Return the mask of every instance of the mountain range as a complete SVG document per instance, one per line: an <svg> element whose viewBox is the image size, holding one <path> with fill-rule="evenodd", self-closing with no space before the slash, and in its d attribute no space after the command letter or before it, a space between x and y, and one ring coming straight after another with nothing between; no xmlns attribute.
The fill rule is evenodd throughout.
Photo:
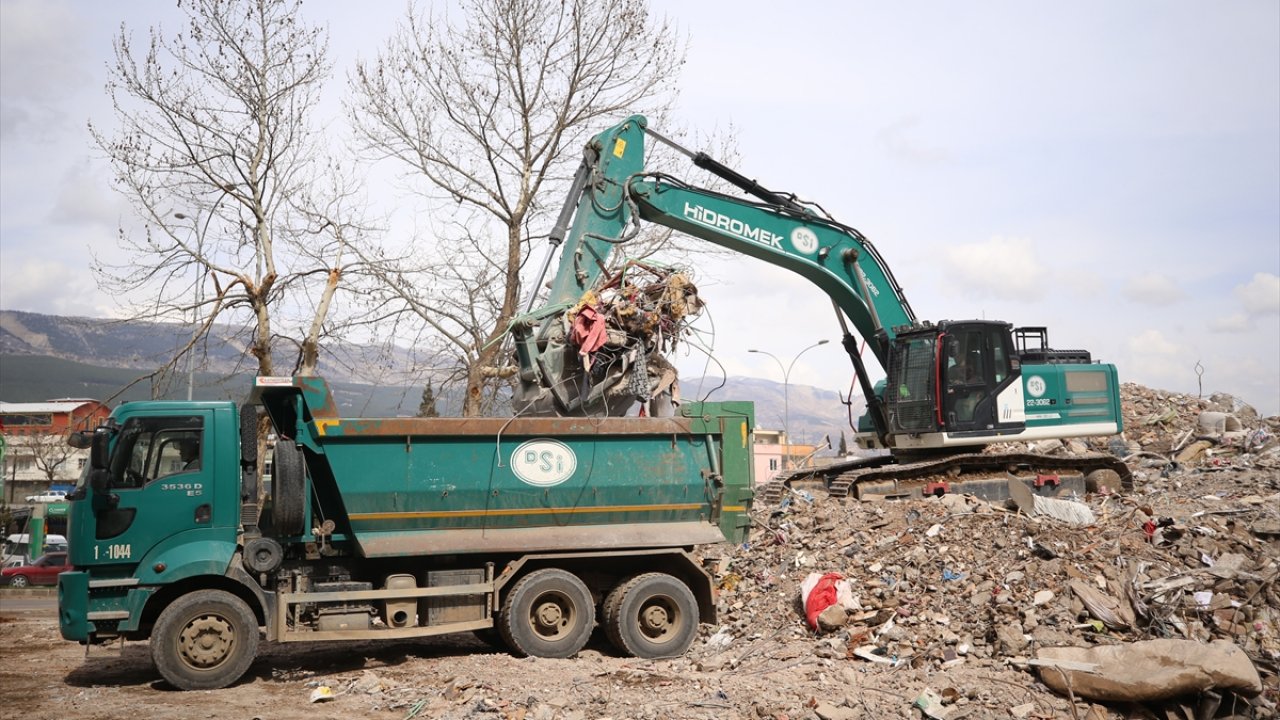
<svg viewBox="0 0 1280 720"><path fill-rule="evenodd" d="M115 402L148 399L185 399L189 389L194 400L242 400L252 380L252 363L246 362L246 338L230 326L215 326L209 340L200 345L195 368L182 365L163 375L141 381L190 340L190 326L179 323L127 321L61 316L6 310L0 312L0 401L35 402L58 398L90 398ZM411 349L334 343L326 345L318 373L328 380L344 415L375 417L416 415L425 383L414 371L415 352ZM784 385L764 379L737 376L728 378L681 378L683 400L750 400L756 403L757 426L772 429L789 428L794 443L819 443L828 435L834 448L842 431L851 439L849 412L838 393L804 385ZM437 397L441 415L457 414L461 400L446 392ZM862 413L862 399L854 399L853 418Z"/></svg>

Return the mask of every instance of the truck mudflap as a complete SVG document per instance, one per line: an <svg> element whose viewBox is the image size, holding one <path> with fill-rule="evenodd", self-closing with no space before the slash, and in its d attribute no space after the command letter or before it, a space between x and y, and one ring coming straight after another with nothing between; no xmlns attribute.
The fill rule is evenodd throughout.
<svg viewBox="0 0 1280 720"><path fill-rule="evenodd" d="M241 585L252 594L257 603L255 610L265 623L268 642L278 639L274 636L275 626L268 620L273 617L276 604L276 593L265 591L243 567L241 551L237 551L226 571L225 576Z"/></svg>

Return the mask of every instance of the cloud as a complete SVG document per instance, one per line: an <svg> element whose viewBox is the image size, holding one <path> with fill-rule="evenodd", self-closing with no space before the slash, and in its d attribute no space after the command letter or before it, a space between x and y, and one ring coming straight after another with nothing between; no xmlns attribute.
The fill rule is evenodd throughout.
<svg viewBox="0 0 1280 720"><path fill-rule="evenodd" d="M19 262L6 261L3 281L0 285L0 306L10 309L33 307L48 307L48 300L64 295L66 288L66 278L71 271L65 263L55 260L29 258Z"/></svg>
<svg viewBox="0 0 1280 720"><path fill-rule="evenodd" d="M131 216L131 209L121 196L112 190L110 180L101 172L101 168L93 166L85 159L68 166L66 172L57 184L57 194L46 221L55 224L83 224L103 226L109 234L119 225L121 218Z"/></svg>
<svg viewBox="0 0 1280 720"><path fill-rule="evenodd" d="M48 139L52 132L67 127L69 119L65 106L68 98L91 83L91 75L86 68L91 66L86 47L87 29L82 10L64 2L40 0L7 0L0 4L0 85L3 89L0 105L0 136L7 140L26 133L40 139Z"/></svg>
<svg viewBox="0 0 1280 720"><path fill-rule="evenodd" d="M1137 356L1160 357L1171 357L1179 355L1183 352L1182 348L1169 340L1158 330L1150 329L1130 339L1128 343L1130 352Z"/></svg>
<svg viewBox="0 0 1280 720"><path fill-rule="evenodd" d="M1236 287L1234 293L1249 315L1275 315L1280 314L1280 277L1274 274L1260 272L1255 274L1250 282Z"/></svg>
<svg viewBox="0 0 1280 720"><path fill-rule="evenodd" d="M6 257L0 273L0 308L71 316L112 317L121 315L116 299L98 292L95 279L90 269L84 265L43 258L18 258L6 249Z"/></svg>
<svg viewBox="0 0 1280 720"><path fill-rule="evenodd" d="M945 163L951 159L950 154L944 149L928 147L918 139L919 117L912 116L900 119L876 132L876 141L887 148L892 156L921 164L934 164Z"/></svg>
<svg viewBox="0 0 1280 720"><path fill-rule="evenodd" d="M1249 331L1252 328L1253 324L1248 316L1242 313L1233 314L1233 315L1217 318L1211 321L1209 326L1211 331L1217 333L1241 333Z"/></svg>
<svg viewBox="0 0 1280 720"><path fill-rule="evenodd" d="M1025 238L994 236L984 242L957 246L947 249L943 258L945 278L972 296L1010 299L1037 299L1043 296L1046 283L1046 270L1035 255L1033 243Z"/></svg>
<svg viewBox="0 0 1280 720"><path fill-rule="evenodd" d="M1156 306L1166 306L1183 299L1186 295L1180 286L1167 276L1157 273L1149 273L1131 278L1122 293L1129 299L1141 304Z"/></svg>
<svg viewBox="0 0 1280 720"><path fill-rule="evenodd" d="M1128 339L1125 349L1116 363L1122 380L1136 382L1154 388L1178 390L1192 387L1196 378L1195 366L1200 358L1194 350L1171 340L1157 329L1148 329Z"/></svg>

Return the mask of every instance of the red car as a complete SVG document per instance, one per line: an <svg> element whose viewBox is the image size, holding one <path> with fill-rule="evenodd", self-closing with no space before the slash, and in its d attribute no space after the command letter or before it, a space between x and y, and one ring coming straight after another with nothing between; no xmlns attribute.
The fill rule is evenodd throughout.
<svg viewBox="0 0 1280 720"><path fill-rule="evenodd" d="M22 588L32 585L57 585L57 575L63 572L71 570L72 566L67 561L67 552L48 553L39 557L32 564L3 569L0 573L5 583L11 587Z"/></svg>

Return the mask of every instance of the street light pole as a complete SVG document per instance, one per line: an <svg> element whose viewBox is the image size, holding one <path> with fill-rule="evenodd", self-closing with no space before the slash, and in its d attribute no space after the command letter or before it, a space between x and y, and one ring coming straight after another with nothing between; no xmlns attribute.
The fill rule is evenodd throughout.
<svg viewBox="0 0 1280 720"><path fill-rule="evenodd" d="M191 402L193 398L194 374L194 363L195 345L198 331L200 306L202 299L202 275L199 271L200 267L197 263L197 273L195 285L195 303L193 307L192 334L192 344L187 353L187 401ZM198 227L198 218L193 218L181 212L177 212L172 215L179 220L191 219L193 231L197 242L197 252L198 260L202 258L202 236Z"/></svg>
<svg viewBox="0 0 1280 720"><path fill-rule="evenodd" d="M784 376L784 458L783 469L787 469L791 459L790 454L789 409L789 374L800 357L809 350L829 342L828 340L823 339L799 351L793 358L790 364L784 367L780 359L772 353L756 349L748 349L748 353L755 353L769 356L777 363Z"/></svg>

